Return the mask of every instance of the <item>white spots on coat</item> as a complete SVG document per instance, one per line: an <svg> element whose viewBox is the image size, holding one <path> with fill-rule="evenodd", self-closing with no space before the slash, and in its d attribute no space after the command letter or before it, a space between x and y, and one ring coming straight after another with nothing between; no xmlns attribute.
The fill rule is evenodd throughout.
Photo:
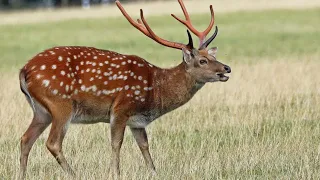
<svg viewBox="0 0 320 180"><path fill-rule="evenodd" d="M86 86L84 85L82 85L81 88L82 91L85 91L86 90Z"/></svg>
<svg viewBox="0 0 320 180"><path fill-rule="evenodd" d="M50 82L50 81L45 79L45 80L42 81L42 84L46 87L48 87Z"/></svg>
<svg viewBox="0 0 320 180"><path fill-rule="evenodd" d="M56 89L55 89L51 92L55 95L58 94L58 90Z"/></svg>
<svg viewBox="0 0 320 180"><path fill-rule="evenodd" d="M143 88L145 91L149 91L153 89L152 87L145 87Z"/></svg>
<svg viewBox="0 0 320 180"><path fill-rule="evenodd" d="M43 74L36 74L36 76L42 83L43 86L48 87L53 94L56 94L63 98L71 98L72 96L82 92L82 94L90 94L96 96L110 96L112 95L117 96L118 93L124 93L124 96L130 97L130 102L137 100L140 102L145 102L147 91L154 89L148 84L149 78L142 67L148 66L152 67L152 65L144 61L137 58L132 58L112 52L103 52L88 48L76 51L72 50L80 47L68 47L69 50L63 49L64 54L60 56L58 51L55 52L55 58L59 60L50 64L49 61L45 61L45 64L38 64L30 66L32 70L37 68L41 70L50 69L54 69ZM50 51L45 52L50 55ZM148 67L144 70L150 70Z"/></svg>
<svg viewBox="0 0 320 180"><path fill-rule="evenodd" d="M46 69L46 65L42 65L41 67L40 65L40 70L45 70Z"/></svg>
<svg viewBox="0 0 320 180"><path fill-rule="evenodd" d="M97 89L96 85L93 85L91 89L92 89L92 90L94 93Z"/></svg>
<svg viewBox="0 0 320 180"><path fill-rule="evenodd" d="M137 89L134 93L135 95L139 95L140 93L139 89L138 91Z"/></svg>

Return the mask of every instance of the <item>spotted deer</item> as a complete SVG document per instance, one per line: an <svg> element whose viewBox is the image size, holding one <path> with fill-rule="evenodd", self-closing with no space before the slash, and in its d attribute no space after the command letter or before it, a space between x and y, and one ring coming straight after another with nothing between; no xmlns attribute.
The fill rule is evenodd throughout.
<svg viewBox="0 0 320 180"><path fill-rule="evenodd" d="M155 168L149 152L147 135L145 127L159 117L181 106L190 100L195 94L200 89L208 82L226 81L230 78L224 75L231 72L231 68L216 60L217 47L207 48L219 32L216 26L214 34L206 40L206 36L214 26L214 11L210 5L211 21L206 31L200 32L194 28L182 0L178 0L186 19L185 21L173 15L172 16L184 25L199 38L200 45L198 49L194 48L192 37L187 29L189 41L187 45L162 39L154 33L144 18L143 10L140 10L141 19L134 21L126 12L118 0L116 4L126 19L136 28L148 37L160 44L168 47L182 50L183 61L175 67L168 69L162 69L137 56L121 54L116 52L89 47L71 46L56 47L43 51L32 58L20 71L20 86L33 110L34 116L29 127L21 139L20 179L25 179L28 156L33 144L42 132L52 123L51 129L46 144L48 149L63 169L71 175L75 174L67 162L62 150L62 143L70 123L77 123L90 124L102 122L110 124L111 132L111 144L112 150L109 176L119 177L120 173L119 166L119 155L126 127L129 127L141 151L147 166L155 172Z"/></svg>

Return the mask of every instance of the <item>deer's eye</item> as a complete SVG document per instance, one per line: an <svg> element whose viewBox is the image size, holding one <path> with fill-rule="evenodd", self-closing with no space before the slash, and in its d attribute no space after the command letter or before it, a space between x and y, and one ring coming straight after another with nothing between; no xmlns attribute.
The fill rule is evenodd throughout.
<svg viewBox="0 0 320 180"><path fill-rule="evenodd" d="M205 60L200 60L200 64L203 65L207 64L207 61Z"/></svg>

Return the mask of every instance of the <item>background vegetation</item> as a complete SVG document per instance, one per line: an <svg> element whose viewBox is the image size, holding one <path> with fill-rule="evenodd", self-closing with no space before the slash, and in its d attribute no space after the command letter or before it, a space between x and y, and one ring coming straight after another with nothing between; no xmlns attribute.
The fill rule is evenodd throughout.
<svg viewBox="0 0 320 180"><path fill-rule="evenodd" d="M220 33L212 45L219 46L218 59L232 67L232 73L229 81L225 83L207 84L189 103L175 111L160 118L147 128L151 148L158 174L154 177L144 165L142 155L128 130L121 153L121 171L123 179L319 179L320 173L320 73L319 69L320 65L320 8L307 9L241 11L216 14L216 23L219 27ZM145 37L135 29L122 17L111 17L107 18L75 19L63 21L29 24L0 25L0 83L0 157L2 161L0 167L0 179L13 179L17 176L19 161L19 139L27 128L32 118L31 109L20 91L18 81L18 70L34 55L44 49L58 45L78 45L93 46L129 54L136 54L161 67L168 67L176 65L181 62L181 52L162 47ZM64 142L64 151L79 179L104 179L109 166L110 144L110 133L108 124L96 124L94 125L74 125L70 127ZM68 179L44 145L48 134L49 127L35 144L29 157L28 179ZM185 28L167 15L147 17L152 27L160 36L171 40L183 42L187 41ZM199 29L204 29L209 21L208 14L191 15L194 23Z"/></svg>

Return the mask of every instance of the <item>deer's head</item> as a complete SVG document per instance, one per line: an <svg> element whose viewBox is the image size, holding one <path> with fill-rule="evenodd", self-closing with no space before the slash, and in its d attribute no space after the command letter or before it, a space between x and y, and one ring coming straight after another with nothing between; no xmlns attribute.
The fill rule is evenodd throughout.
<svg viewBox="0 0 320 180"><path fill-rule="evenodd" d="M181 43L173 42L163 39L156 35L152 30L146 21L143 14L143 10L140 8L140 14L141 20L134 21L127 13L124 9L119 1L116 1L117 6L129 22L136 28L144 34L155 41L165 46L173 48L182 50L184 63L186 64L186 69L189 74L199 83L213 82L220 81L225 82L230 78L224 74L231 72L231 68L228 66L216 60L217 48L218 47L208 48L208 46L213 40L216 36L218 32L218 28L216 26L214 34L206 40L206 37L212 28L214 24L214 14L213 9L211 4L210 6L211 16L211 20L209 25L205 31L200 32L194 28L192 24L188 13L182 1L183 0L178 0L179 3L185 16L186 20L181 19L172 14L171 15L176 19L187 27L192 33L196 35L199 39L200 44L198 49L193 48L193 43L191 35L188 30L189 43L186 45Z"/></svg>
<svg viewBox="0 0 320 180"><path fill-rule="evenodd" d="M199 83L213 82L220 81L225 82L230 78L224 74L231 73L231 68L228 66L218 61L217 60L216 56L218 48L217 47L207 48L207 47L212 41L216 36L218 32L217 26L215 32L206 42L202 43L199 49L195 49L193 46L192 38L188 30L189 43L188 43L187 48L182 48L183 56L183 60L186 65L187 72Z"/></svg>
<svg viewBox="0 0 320 180"><path fill-rule="evenodd" d="M183 59L186 64L187 70L187 71L191 76L195 78L196 81L200 83L213 82L220 81L225 82L230 78L224 74L229 73L231 72L231 68L228 66L216 60L217 47L214 47L207 50L201 50L193 49L191 50L183 49Z"/></svg>

